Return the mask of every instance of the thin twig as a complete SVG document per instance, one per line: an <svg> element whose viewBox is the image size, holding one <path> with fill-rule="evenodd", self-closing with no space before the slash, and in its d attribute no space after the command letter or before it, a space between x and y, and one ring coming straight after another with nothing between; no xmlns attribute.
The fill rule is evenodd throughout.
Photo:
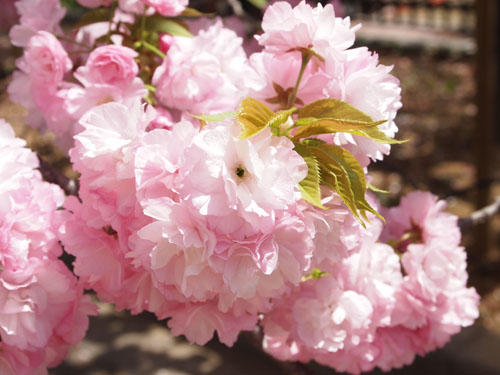
<svg viewBox="0 0 500 375"><path fill-rule="evenodd" d="M44 180L48 182L53 183L59 186L64 191L66 195L78 196L79 185L77 180L71 179L65 176L55 168L55 167L38 157L39 161L39 169L41 173Z"/></svg>
<svg viewBox="0 0 500 375"><path fill-rule="evenodd" d="M246 14L241 4L238 0L228 0L228 2L232 9L235 15L239 17L246 17Z"/></svg>
<svg viewBox="0 0 500 375"><path fill-rule="evenodd" d="M460 219L459 222L459 227L462 229L479 224L483 223L496 214L500 212L500 196L496 197L495 201L491 204L480 209L472 213L469 217Z"/></svg>

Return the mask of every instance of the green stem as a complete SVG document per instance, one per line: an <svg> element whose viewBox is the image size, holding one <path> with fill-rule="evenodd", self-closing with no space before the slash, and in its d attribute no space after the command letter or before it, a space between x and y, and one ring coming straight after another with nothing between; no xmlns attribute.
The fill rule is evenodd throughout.
<svg viewBox="0 0 500 375"><path fill-rule="evenodd" d="M156 91L156 87L150 84L145 84L145 88L149 90L150 92L155 93Z"/></svg>
<svg viewBox="0 0 500 375"><path fill-rule="evenodd" d="M53 33L53 34L57 39L65 41L86 49L87 51L91 51L92 49L91 47L83 43L78 42L68 37L61 35Z"/></svg>
<svg viewBox="0 0 500 375"><path fill-rule="evenodd" d="M163 59L165 59L166 55L156 47L149 43L145 41L143 41L142 40L141 45Z"/></svg>
<svg viewBox="0 0 500 375"><path fill-rule="evenodd" d="M307 52L303 52L302 55L302 62L300 71L293 91L289 97L288 103L288 107L286 108L291 108L295 103L295 101L299 86L306 68L312 56L312 54Z"/></svg>
<svg viewBox="0 0 500 375"><path fill-rule="evenodd" d="M109 45L112 32L112 25L114 16L117 8L117 4L115 3L114 2L111 9L110 16L108 22L109 22L107 35L106 36L106 43Z"/></svg>
<svg viewBox="0 0 500 375"><path fill-rule="evenodd" d="M144 10L141 18L140 31L140 40L141 42L144 41L145 26L146 20L146 16L147 6L144 6Z"/></svg>
<svg viewBox="0 0 500 375"><path fill-rule="evenodd" d="M290 132L294 129L300 126L298 125L294 123L294 124L284 130L283 133L284 136L290 136Z"/></svg>

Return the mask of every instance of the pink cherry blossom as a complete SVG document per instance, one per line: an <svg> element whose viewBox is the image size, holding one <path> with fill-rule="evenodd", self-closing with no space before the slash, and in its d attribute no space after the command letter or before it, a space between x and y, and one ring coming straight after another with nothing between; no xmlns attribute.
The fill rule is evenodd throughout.
<svg viewBox="0 0 500 375"><path fill-rule="evenodd" d="M63 47L53 34L45 31L40 31L31 38L25 51L24 58L26 62L27 70L33 82L50 86L56 85L63 80L64 74L72 68L72 63Z"/></svg>
<svg viewBox="0 0 500 375"><path fill-rule="evenodd" d="M176 16L180 14L186 8L188 4L188 0L143 0L144 3L152 7L160 14L164 16Z"/></svg>
<svg viewBox="0 0 500 375"><path fill-rule="evenodd" d="M348 49L345 54L345 60L341 69L335 59L327 59L325 70L328 75L339 78L330 80L325 91L332 97L346 101L370 116L375 120L384 120L387 121L377 127L382 132L388 137L393 138L398 129L394 121L397 111L402 107L399 84L399 80L390 74L392 67L382 65L378 63L378 55L370 52L365 48ZM337 133L334 138L334 142L345 147L352 152L363 165L368 165L371 160L380 160L390 152L390 145L373 141L364 137L342 133ZM338 76L339 69L343 72L341 76Z"/></svg>
<svg viewBox="0 0 500 375"><path fill-rule="evenodd" d="M64 16L66 11L61 5L59 0L19 0L15 3L20 19L20 24L13 27L10 31L9 36L13 44L20 47L26 47L31 37L39 31L56 32L61 32L59 24Z"/></svg>
<svg viewBox="0 0 500 375"><path fill-rule="evenodd" d="M143 0L119 0L119 6L122 11L130 13L141 14L144 12L145 4Z"/></svg>
<svg viewBox="0 0 500 375"><path fill-rule="evenodd" d="M298 77L301 66L301 59L300 55L294 54L286 54L278 55L265 52L255 53L250 56L250 62L252 66L257 72L259 76L259 85L249 94L253 97L265 103L274 109L282 109L288 107L288 99L294 88ZM299 106L311 103L326 96L326 86L331 77L324 72L314 59L307 66L298 89L296 100L294 105Z"/></svg>
<svg viewBox="0 0 500 375"><path fill-rule="evenodd" d="M97 85L101 84L119 87L130 85L136 77L138 73L138 66L134 59L138 56L138 53L131 49L123 46L113 45L99 47L92 51L88 57L85 66L80 67L75 73L75 77L85 86Z"/></svg>
<svg viewBox="0 0 500 375"><path fill-rule="evenodd" d="M263 34L257 37L259 43L265 47L267 51L274 53L282 53L301 48L311 48L317 53L322 55L331 49L338 50L344 50L352 46L354 42L354 34L355 28L350 28L349 19L335 18L333 7L330 3L324 7L320 4L313 8L304 1L293 8L286 2L278 2L268 7L265 12L262 23Z"/></svg>
<svg viewBox="0 0 500 375"><path fill-rule="evenodd" d="M205 30L200 31L194 38L176 37L171 45L166 58L161 66L156 69L153 79L153 84L157 86L156 96L164 106L196 114L206 114L233 111L244 97L255 78L255 74L248 64L247 58L242 47L242 40L232 31L223 27L221 21Z"/></svg>
<svg viewBox="0 0 500 375"><path fill-rule="evenodd" d="M92 8L96 8L102 6L109 6L114 1L112 0L77 0L79 4L85 7Z"/></svg>
<svg viewBox="0 0 500 375"><path fill-rule="evenodd" d="M74 276L58 258L62 253L58 233L63 221L63 213L57 209L63 204L63 194L60 188L43 181L39 172L35 169L38 165L38 160L32 152L24 147L25 142L15 138L14 133L8 124L0 119L0 155L2 159L0 193L0 334L2 349L0 368L5 374L45 374L47 367L54 367L62 361L71 346L76 344L83 338L88 326L88 315L95 315L95 307L88 296L84 296L82 286Z"/></svg>

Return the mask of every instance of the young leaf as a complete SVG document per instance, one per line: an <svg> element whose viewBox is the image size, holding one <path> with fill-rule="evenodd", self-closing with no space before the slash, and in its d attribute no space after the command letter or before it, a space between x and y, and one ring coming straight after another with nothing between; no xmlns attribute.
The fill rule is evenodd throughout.
<svg viewBox="0 0 500 375"><path fill-rule="evenodd" d="M319 164L317 158L308 150L307 146L297 143L294 149L298 154L302 156L308 167L308 174L303 180L299 182L299 189L304 200L312 205L322 209L326 209L321 202L320 177Z"/></svg>
<svg viewBox="0 0 500 375"><path fill-rule="evenodd" d="M385 194L391 193L389 191L378 188L373 185L369 183L367 183L367 188L374 192Z"/></svg>
<svg viewBox="0 0 500 375"><path fill-rule="evenodd" d="M308 150L317 157L320 167L320 171L322 178L321 184L325 184L336 191L356 218L362 222L360 214L364 220L369 221L365 212L370 212L383 219L376 210L372 208L365 198L366 190L366 182L363 169L357 160L345 149L341 147L324 143L315 143L307 142Z"/></svg>
<svg viewBox="0 0 500 375"><path fill-rule="evenodd" d="M179 16L179 17L186 18L191 18L210 17L214 17L215 15L215 13L204 13L197 10L196 9L187 7L184 10Z"/></svg>
<svg viewBox="0 0 500 375"><path fill-rule="evenodd" d="M146 29L149 31L166 32L173 36L194 37L189 31L187 26L182 22L178 20L174 20L165 18L156 14L151 16L146 19Z"/></svg>
<svg viewBox="0 0 500 375"><path fill-rule="evenodd" d="M251 4L260 9L264 9L267 6L268 0L248 0Z"/></svg>
<svg viewBox="0 0 500 375"><path fill-rule="evenodd" d="M313 119L308 117L307 120L312 122L304 124L304 120L305 119L299 119L298 124L303 124L302 126L297 129L293 137L294 140L296 140L314 135L334 133L337 132L348 132L356 130L364 130L379 125L386 120L367 122L355 120L328 118L320 119Z"/></svg>
<svg viewBox="0 0 500 375"><path fill-rule="evenodd" d="M226 113L222 113L210 115L196 115L190 114L190 116L203 121L208 122L219 122L231 117L234 117L238 114L235 112L224 112Z"/></svg>
<svg viewBox="0 0 500 375"><path fill-rule="evenodd" d="M266 105L257 100L247 96L241 103L239 111L237 113L238 122L243 126L241 138L248 138L258 133L267 127L274 114Z"/></svg>
<svg viewBox="0 0 500 375"><path fill-rule="evenodd" d="M400 144L408 142L408 140L399 140L391 138L377 128L366 128L368 129L363 129L348 131L347 132L352 134L361 136L366 137L377 142L387 144Z"/></svg>
<svg viewBox="0 0 500 375"><path fill-rule="evenodd" d="M332 118L344 120L350 120L370 123L375 121L370 116L361 111L344 101L332 98L327 98L318 100L307 105L302 108L299 113L299 118L309 118L307 117L323 119L321 118Z"/></svg>
<svg viewBox="0 0 500 375"><path fill-rule="evenodd" d="M280 135L280 126L285 123L288 119L297 109L294 107L290 108L292 109L283 110L278 112L273 115L266 125L266 127L269 126L272 130L274 135Z"/></svg>

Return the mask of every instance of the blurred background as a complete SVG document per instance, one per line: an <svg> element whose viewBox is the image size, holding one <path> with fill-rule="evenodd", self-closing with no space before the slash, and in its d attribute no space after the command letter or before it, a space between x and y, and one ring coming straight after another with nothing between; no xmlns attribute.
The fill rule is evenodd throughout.
<svg viewBox="0 0 500 375"><path fill-rule="evenodd" d="M399 112L396 122L400 129L398 138L412 141L394 148L389 157L371 166L372 184L391 193L380 197L388 205L397 203L399 196L415 189L429 190L448 202L449 211L463 218L469 217L477 209L492 203L500 194L499 54L500 16L500 2L493 0L334 0L321 3L333 3L338 16L349 16L354 24L363 23L355 42L379 53L382 64L394 66L393 74L401 81L403 107ZM92 320L88 337L71 354L65 363L52 371L51 375L135 375L332 374L332 370L310 365L280 364L266 356L253 344L250 336L243 336L233 348L225 348L214 340L203 348L190 345L183 339L171 337L163 322L157 322L153 316L144 313L136 317L114 311L112 306L100 303L101 315ZM463 241L468 253L470 285L475 286L482 297L480 318L476 324L455 337L448 346L416 361L414 365L390 373L402 374L500 374L500 216L496 215L481 225L463 227ZM24 109L10 102L6 90L16 59L22 53L9 44L8 31L17 18L12 0L0 0L0 115L14 126L18 136L25 138L44 160L55 165L69 177L75 177L66 158L51 145L52 138L25 127L23 123ZM237 16L242 19L249 36L257 31L265 0L190 0L190 6L206 12L215 12L224 16ZM74 0L62 0L68 7L68 25L81 14L82 10Z"/></svg>

